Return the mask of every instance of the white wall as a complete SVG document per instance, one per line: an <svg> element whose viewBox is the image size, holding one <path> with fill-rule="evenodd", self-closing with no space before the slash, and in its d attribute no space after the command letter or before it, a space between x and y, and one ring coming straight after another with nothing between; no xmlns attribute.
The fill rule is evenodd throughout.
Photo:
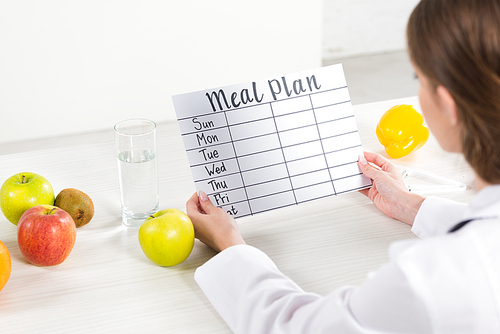
<svg viewBox="0 0 500 334"><path fill-rule="evenodd" d="M216 0L155 0L151 1L107 0L67 1L63 0L31 1L14 1L0 0L0 145L23 140L84 132L112 127L117 121L132 117L146 117L158 122L175 119L170 95L258 79L321 66L322 0L260 0L244 1Z"/></svg>
<svg viewBox="0 0 500 334"><path fill-rule="evenodd" d="M411 12L420 0L324 0L323 58L328 59L343 58L353 56L403 50L405 49L405 34L406 24Z"/></svg>

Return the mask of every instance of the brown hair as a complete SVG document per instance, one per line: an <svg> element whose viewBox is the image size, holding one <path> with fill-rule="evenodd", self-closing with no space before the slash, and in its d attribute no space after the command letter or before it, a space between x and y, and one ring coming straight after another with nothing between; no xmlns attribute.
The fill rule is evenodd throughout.
<svg viewBox="0 0 500 334"><path fill-rule="evenodd" d="M410 17L407 28L407 38L410 57L415 65L430 81L436 87L441 85L448 89L457 104L458 116L462 124L461 137L463 154L478 176L488 183L500 184L500 0L422 0L416 7Z"/></svg>

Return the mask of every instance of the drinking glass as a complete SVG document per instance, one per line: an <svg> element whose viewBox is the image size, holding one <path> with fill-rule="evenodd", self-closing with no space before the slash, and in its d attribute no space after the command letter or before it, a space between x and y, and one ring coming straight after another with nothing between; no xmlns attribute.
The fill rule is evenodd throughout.
<svg viewBox="0 0 500 334"><path fill-rule="evenodd" d="M156 125L153 121L146 119L130 119L119 122L114 126L117 151L117 156L121 197L122 219L122 223L128 227L139 227L147 217L157 212L159 205L159 197L156 152L156 134L155 136Z"/></svg>

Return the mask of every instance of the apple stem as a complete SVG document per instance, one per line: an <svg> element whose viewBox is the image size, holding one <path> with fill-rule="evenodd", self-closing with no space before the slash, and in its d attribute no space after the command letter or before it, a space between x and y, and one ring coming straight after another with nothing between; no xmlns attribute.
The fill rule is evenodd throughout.
<svg viewBox="0 0 500 334"><path fill-rule="evenodd" d="M25 182L25 175L22 175L22 184L26 183Z"/></svg>
<svg viewBox="0 0 500 334"><path fill-rule="evenodd" d="M148 217L154 218L156 218L152 215L151 215Z"/></svg>
<svg viewBox="0 0 500 334"><path fill-rule="evenodd" d="M56 207L55 207L51 209L48 214L50 214L48 215L52 214L52 212L56 210Z"/></svg>

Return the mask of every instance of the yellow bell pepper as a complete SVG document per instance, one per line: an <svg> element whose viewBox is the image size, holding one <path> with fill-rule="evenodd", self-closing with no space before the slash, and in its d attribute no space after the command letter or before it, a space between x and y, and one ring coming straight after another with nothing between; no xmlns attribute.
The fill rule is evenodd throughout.
<svg viewBox="0 0 500 334"><path fill-rule="evenodd" d="M386 111L378 123L376 130L376 134L380 143L384 146L387 153L391 158L401 158L422 147L427 141L429 137L429 131L424 122L423 116L410 105L397 105Z"/></svg>

